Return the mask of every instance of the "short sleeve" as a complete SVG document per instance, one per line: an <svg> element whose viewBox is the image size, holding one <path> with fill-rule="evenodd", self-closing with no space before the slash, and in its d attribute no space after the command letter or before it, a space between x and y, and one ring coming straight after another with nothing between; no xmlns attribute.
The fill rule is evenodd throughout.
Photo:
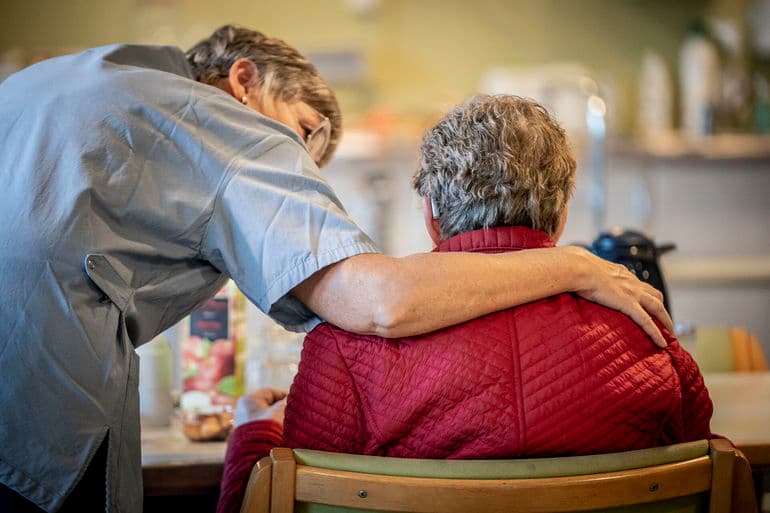
<svg viewBox="0 0 770 513"><path fill-rule="evenodd" d="M328 184L320 176L316 166L301 146L287 137L276 135L258 145L259 154L253 157L246 153L233 159L229 165L226 182L222 185L204 234L200 251L201 256L232 278L238 286L255 305L285 327L295 331L309 331L321 321L312 312L288 293L296 286L322 268L357 254L377 252L375 244L351 219Z"/></svg>

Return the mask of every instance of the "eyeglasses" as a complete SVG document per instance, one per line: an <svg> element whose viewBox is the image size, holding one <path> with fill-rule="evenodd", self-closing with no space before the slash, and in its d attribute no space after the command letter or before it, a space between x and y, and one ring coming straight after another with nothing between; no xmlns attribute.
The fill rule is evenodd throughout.
<svg viewBox="0 0 770 513"><path fill-rule="evenodd" d="M322 115L322 121L308 135L305 140L308 151L311 156L316 163L320 163L330 143L331 135L331 121L326 117Z"/></svg>

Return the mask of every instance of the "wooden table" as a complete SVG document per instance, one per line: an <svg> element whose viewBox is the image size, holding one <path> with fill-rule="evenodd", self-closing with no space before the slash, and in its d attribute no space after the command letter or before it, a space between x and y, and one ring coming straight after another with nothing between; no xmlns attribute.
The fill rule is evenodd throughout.
<svg viewBox="0 0 770 513"><path fill-rule="evenodd" d="M219 494L219 489L226 446L226 442L191 442L184 436L180 423L175 419L170 426L163 428L142 428L142 464L144 488L144 513L156 513L183 510L189 513L214 511Z"/></svg>
<svg viewBox="0 0 770 513"><path fill-rule="evenodd" d="M711 423L712 432L725 436L741 449L754 467L770 466L770 372L761 372L757 373L710 373L703 375L714 405L714 413Z"/></svg>
<svg viewBox="0 0 770 513"><path fill-rule="evenodd" d="M177 420L168 428L142 429L142 458L146 507L154 499L159 500L164 497L174 498L178 506L179 497L192 497L196 504L203 504L202 499L215 502L218 494L226 446L225 442L191 442L185 438ZM770 373L722 373L704 375L715 409L711 424L713 432L729 437L745 454L755 469L770 466ZM156 510L161 511L168 508L159 506Z"/></svg>

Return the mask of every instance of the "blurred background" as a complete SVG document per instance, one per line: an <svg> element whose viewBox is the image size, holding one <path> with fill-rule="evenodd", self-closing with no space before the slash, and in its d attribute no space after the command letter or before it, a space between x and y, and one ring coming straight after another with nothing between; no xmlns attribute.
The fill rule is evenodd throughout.
<svg viewBox="0 0 770 513"><path fill-rule="evenodd" d="M345 0L281 0L206 2L199 0L30 0L4 3L0 11L0 78L40 59L116 42L168 44L187 48L224 23L241 24L284 39L307 55L337 91L343 111L346 133L335 160L323 171L356 221L389 253L398 256L432 249L409 180L415 168L420 134L450 107L477 92L520 94L542 101L567 128L579 159L579 179L563 243L591 244L601 232L616 227L642 232L659 244L675 244L660 260L672 314L685 338L693 327L742 327L756 336L770 355L770 67L770 0ZM296 345L300 339L277 331L251 306L247 316L247 342L256 354L280 339ZM294 353L281 349L290 361Z"/></svg>

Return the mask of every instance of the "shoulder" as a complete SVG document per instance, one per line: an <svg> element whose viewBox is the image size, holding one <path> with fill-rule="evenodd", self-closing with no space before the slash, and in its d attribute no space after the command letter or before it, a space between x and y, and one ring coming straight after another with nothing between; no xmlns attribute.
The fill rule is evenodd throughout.
<svg viewBox="0 0 770 513"><path fill-rule="evenodd" d="M564 293L511 309L510 314L515 321L520 332L535 331L542 331L552 334L558 334L559 338L571 337L578 341L611 345L619 343L628 348L637 347L654 350L654 346L642 329L623 313L587 300L572 293Z"/></svg>

